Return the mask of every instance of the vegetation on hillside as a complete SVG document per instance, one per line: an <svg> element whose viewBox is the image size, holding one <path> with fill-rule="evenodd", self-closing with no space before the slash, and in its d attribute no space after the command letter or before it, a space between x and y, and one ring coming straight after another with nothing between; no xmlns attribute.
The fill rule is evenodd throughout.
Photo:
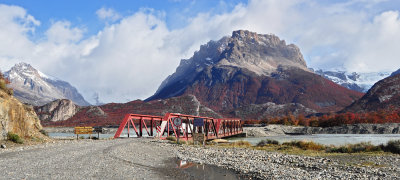
<svg viewBox="0 0 400 180"><path fill-rule="evenodd" d="M316 116L306 117L303 115L295 116L291 114L285 116L279 117L272 117L267 119L261 120L248 120L244 121L244 124L278 124L298 126L299 125L303 126L322 127L327 127L338 126L348 124L354 124L369 123L373 124L394 123L400 123L400 108L391 107L386 110L382 109L378 111L361 113L351 113L351 112L335 114L335 113L326 114L319 117Z"/></svg>
<svg viewBox="0 0 400 180"><path fill-rule="evenodd" d="M0 89L6 92L7 94L12 95L13 95L13 91L12 89L7 87L7 84L11 83L10 82L9 80L5 78L3 74L0 71Z"/></svg>

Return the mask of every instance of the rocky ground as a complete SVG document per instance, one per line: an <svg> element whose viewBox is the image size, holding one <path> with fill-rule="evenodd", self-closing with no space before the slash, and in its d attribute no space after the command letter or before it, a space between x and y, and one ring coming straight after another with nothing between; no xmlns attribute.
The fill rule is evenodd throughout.
<svg viewBox="0 0 400 180"><path fill-rule="evenodd" d="M266 125L268 126L260 127L244 127L243 130L247 135L249 137L262 137L271 136L284 135L286 131L287 132L295 132L299 131L303 129L304 128L299 126L297 127L293 126L275 125Z"/></svg>
<svg viewBox="0 0 400 180"><path fill-rule="evenodd" d="M279 153L239 148L205 148L190 146L183 146L180 150L178 156L181 158L198 163L213 164L222 167L231 168L240 173L259 179L400 179L400 155L395 155L381 156L377 157L375 156L355 155L360 164L355 164L349 163L353 156L343 156L346 158L330 157L311 157L295 155L287 155Z"/></svg>
<svg viewBox="0 0 400 180"><path fill-rule="evenodd" d="M185 171L177 169L176 158L202 164L214 165L224 168L233 170L246 179L252 178L259 179L400 179L400 155L373 156L359 155L350 155L326 157L311 157L296 155L288 155L280 153L240 148L230 148L215 146L209 146L203 147L199 146L177 145L163 141L145 138L131 138L129 139L105 140L84 140L54 141L50 143L24 147L0 149L0 179L133 179L203 179L203 177L194 177ZM205 173L205 177L210 175Z"/></svg>

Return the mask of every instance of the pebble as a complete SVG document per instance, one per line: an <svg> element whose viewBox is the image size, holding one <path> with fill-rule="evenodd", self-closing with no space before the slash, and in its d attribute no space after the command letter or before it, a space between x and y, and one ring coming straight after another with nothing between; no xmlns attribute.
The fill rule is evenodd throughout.
<svg viewBox="0 0 400 180"><path fill-rule="evenodd" d="M0 144L0 148L5 149L6 149L6 145L2 144L1 146Z"/></svg>

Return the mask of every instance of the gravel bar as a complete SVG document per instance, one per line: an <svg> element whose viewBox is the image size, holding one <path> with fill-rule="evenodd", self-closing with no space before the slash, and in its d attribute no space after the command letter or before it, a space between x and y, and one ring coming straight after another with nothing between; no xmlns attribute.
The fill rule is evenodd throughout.
<svg viewBox="0 0 400 180"><path fill-rule="evenodd" d="M241 178L250 179L400 179L400 155L368 156L361 157L367 162L374 162L377 166L348 165L347 160L357 157L352 155L342 156L343 160L327 157L314 157L295 155L288 155L280 153L242 148L230 148L214 146L196 146L178 145L159 140L147 138L128 138L112 140L82 140L56 141L52 143L6 149L0 149L0 179L197 179L184 171L177 168L176 158L196 163L216 166L237 172Z"/></svg>
<svg viewBox="0 0 400 180"><path fill-rule="evenodd" d="M232 169L241 174L248 177L252 177L256 179L400 179L400 155L378 156L369 156L363 157L366 161L375 163L382 166L373 166L349 165L340 161L324 157L313 157L294 155L288 155L280 153L260 150L255 150L243 148L202 147L188 146L182 146L178 154L179 158L197 163L214 165L225 168ZM352 158L351 154L348 158Z"/></svg>

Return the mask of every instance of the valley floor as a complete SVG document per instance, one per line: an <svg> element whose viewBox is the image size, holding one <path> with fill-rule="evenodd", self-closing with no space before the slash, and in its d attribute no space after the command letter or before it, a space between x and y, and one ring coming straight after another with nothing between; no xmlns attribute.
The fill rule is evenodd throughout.
<svg viewBox="0 0 400 180"><path fill-rule="evenodd" d="M164 141L147 138L131 138L129 139L103 140L61 140L46 144L6 149L0 149L0 179L133 179L197 179L177 168L176 158L187 160L192 162L213 165L233 170L244 176L259 179L390 179L400 178L400 155L359 155L327 156L323 157L315 156L291 155L275 152L233 147L209 146L204 147L200 146L178 145Z"/></svg>

